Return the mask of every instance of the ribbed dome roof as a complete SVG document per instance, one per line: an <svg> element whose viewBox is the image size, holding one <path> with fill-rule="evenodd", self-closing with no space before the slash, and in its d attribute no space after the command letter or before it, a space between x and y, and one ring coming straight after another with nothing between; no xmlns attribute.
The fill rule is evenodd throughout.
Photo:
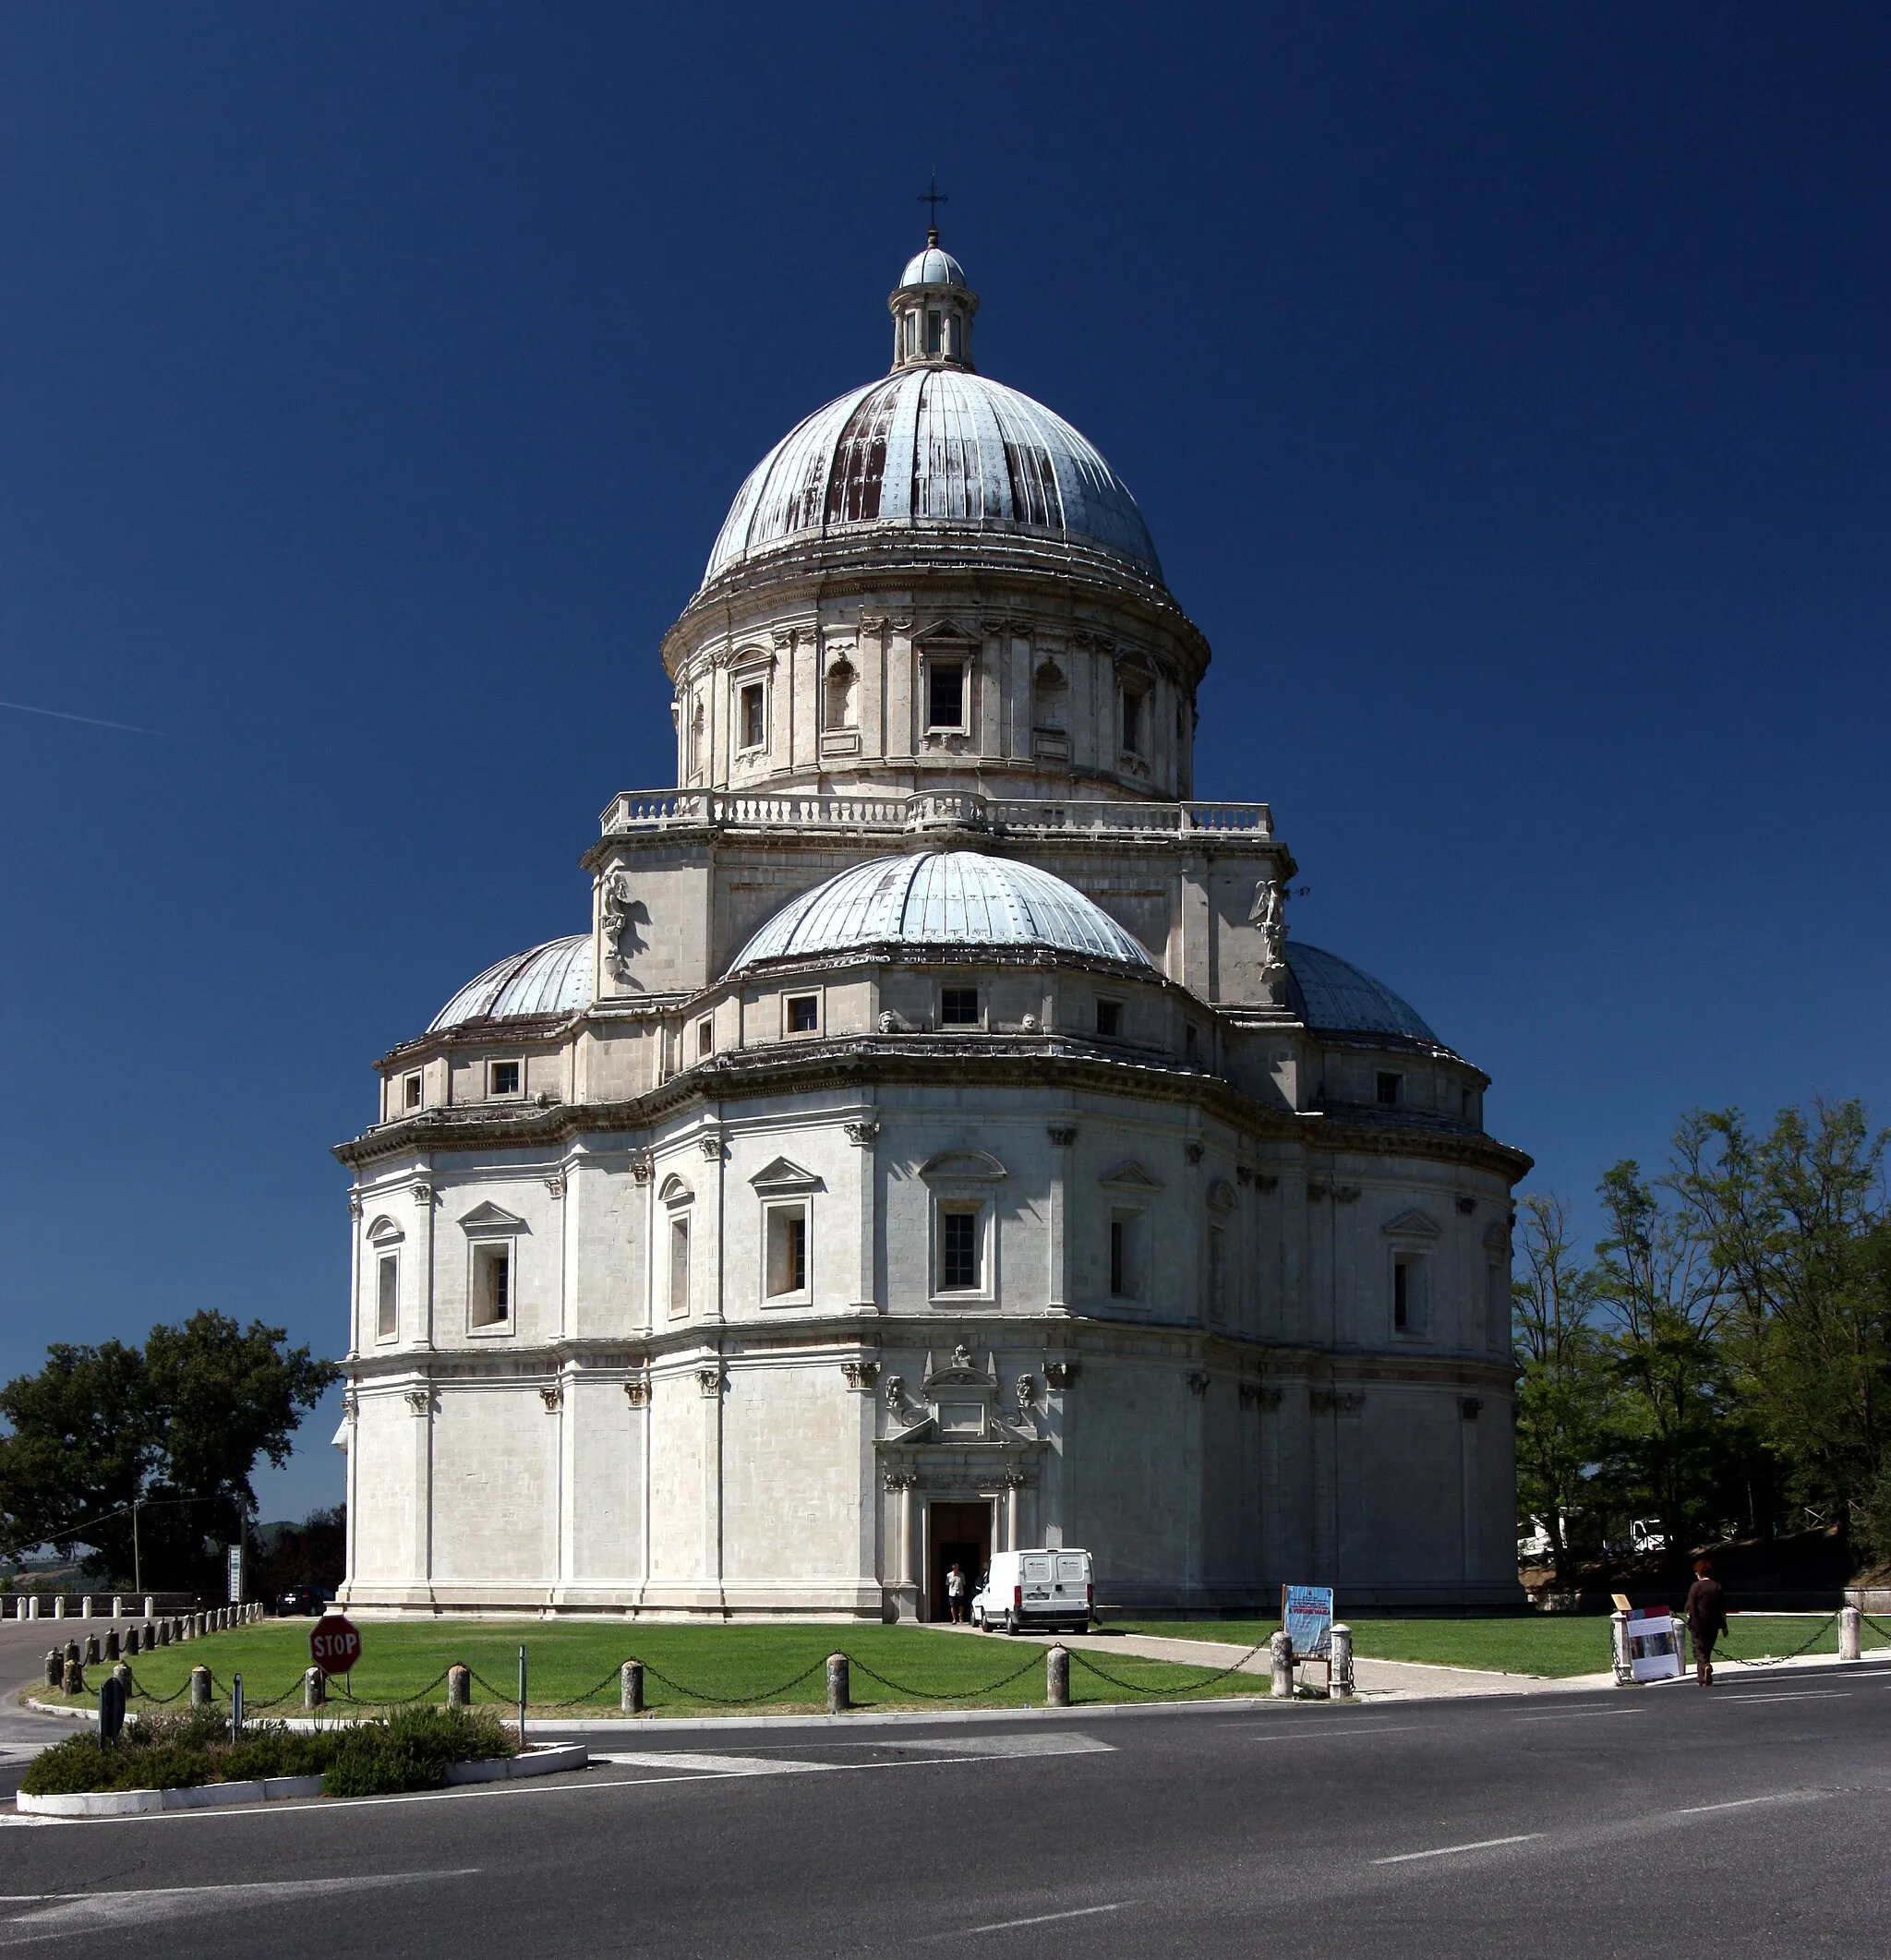
<svg viewBox="0 0 1891 1960"><path fill-rule="evenodd" d="M964 368L916 366L849 392L810 415L772 449L743 483L717 536L704 578L705 587L732 566L786 546L874 527L960 526L982 532L1013 530L1103 552L1145 580L1162 585L1162 573L1147 525L1130 491L1082 435L1037 401Z"/></svg>
<svg viewBox="0 0 1891 1960"><path fill-rule="evenodd" d="M1149 956L1133 937L1073 886L1035 866L965 851L881 858L852 867L789 903L752 937L729 968L730 976L768 959L836 954L885 944L1037 946L1150 966Z"/></svg>
<svg viewBox="0 0 1891 1960"><path fill-rule="evenodd" d="M948 252L933 243L908 261L899 283L900 289L927 285L947 285L966 287L968 283L960 263Z"/></svg>
<svg viewBox="0 0 1891 1960"><path fill-rule="evenodd" d="M1445 1046L1415 1009L1380 981L1339 956L1299 941L1289 941L1283 950L1290 975L1290 1003L1307 1027L1316 1031L1344 1034L1382 1034L1401 1037L1441 1048Z"/></svg>
<svg viewBox="0 0 1891 1960"><path fill-rule="evenodd" d="M572 1013L588 1005L592 998L592 939L588 933L558 939L501 960L460 989L431 1021L428 1033L478 1021Z"/></svg>

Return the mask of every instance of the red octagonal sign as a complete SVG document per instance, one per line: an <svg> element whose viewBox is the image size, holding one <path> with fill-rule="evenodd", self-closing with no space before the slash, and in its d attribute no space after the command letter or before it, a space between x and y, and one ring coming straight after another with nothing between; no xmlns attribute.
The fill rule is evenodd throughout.
<svg viewBox="0 0 1891 1960"><path fill-rule="evenodd" d="M347 1618L338 1614L331 1614L322 1617L310 1633L310 1651L314 1665L325 1674L349 1673L361 1653L361 1641L358 1632Z"/></svg>

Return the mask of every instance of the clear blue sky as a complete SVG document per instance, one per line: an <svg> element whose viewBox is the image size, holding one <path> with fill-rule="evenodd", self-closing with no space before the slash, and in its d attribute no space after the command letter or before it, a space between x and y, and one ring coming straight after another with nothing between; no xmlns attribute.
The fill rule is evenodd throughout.
<svg viewBox="0 0 1891 1960"><path fill-rule="evenodd" d="M1139 495L1176 594L1212 640L1198 780L1203 795L1270 799L1310 887L1292 928L1383 976L1495 1076L1491 1126L1537 1157L1534 1184L1582 1195L1619 1155L1656 1156L1682 1108L1858 1093L1886 1115L1886 338L1891 15L1876 5L949 9L368 6L11 6L0 25L0 699L158 731L151 735L0 709L0 1003L13 1087L0 1135L0 1374L36 1367L46 1339L128 1336L205 1305L277 1321L330 1353L344 1344L345 1178L327 1149L373 1113L372 1062L491 959L584 922L584 850L610 792L672 780L668 692L656 656L744 471L800 415L885 366L884 295L921 234L928 168L950 194L942 226L981 292L980 361L1086 430ZM266 1516L340 1494L325 1408L290 1473L262 1479Z"/></svg>

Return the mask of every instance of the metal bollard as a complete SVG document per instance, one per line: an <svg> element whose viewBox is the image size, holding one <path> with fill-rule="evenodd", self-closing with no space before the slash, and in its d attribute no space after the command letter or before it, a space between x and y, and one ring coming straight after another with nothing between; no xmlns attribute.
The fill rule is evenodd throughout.
<svg viewBox="0 0 1891 1960"><path fill-rule="evenodd" d="M208 1706L211 1701L212 1689L212 1678L211 1669L199 1665L192 1668L189 1679L189 1701L191 1706Z"/></svg>
<svg viewBox="0 0 1891 1960"><path fill-rule="evenodd" d="M846 1654L837 1653L829 1656L826 1665L826 1708L829 1715L848 1712L850 1708L849 1679L849 1665Z"/></svg>
<svg viewBox="0 0 1891 1960"><path fill-rule="evenodd" d="M313 1712L321 1708L326 1702L326 1675L321 1668L312 1665L305 1671L303 1685L303 1703L305 1712Z"/></svg>
<svg viewBox="0 0 1891 1960"><path fill-rule="evenodd" d="M82 1694L87 1690L82 1665L78 1657L76 1643L69 1645L63 1665L63 1689L66 1694Z"/></svg>
<svg viewBox="0 0 1891 1960"><path fill-rule="evenodd" d="M642 1662L634 1659L623 1662L620 1670L620 1712L627 1714L641 1714L644 1709L644 1669Z"/></svg>
<svg viewBox="0 0 1891 1960"><path fill-rule="evenodd" d="M1331 1627L1330 1698L1336 1700L1353 1700L1355 1696L1352 1629L1348 1625L1335 1623Z"/></svg>
<svg viewBox="0 0 1891 1960"><path fill-rule="evenodd" d="M1861 1609L1853 1605L1846 1605L1841 1610L1839 1617L1839 1640L1838 1655L1841 1662L1856 1662L1861 1659Z"/></svg>
<svg viewBox="0 0 1891 1960"><path fill-rule="evenodd" d="M1283 1628L1271 1636L1269 1644L1271 1678L1271 1695L1278 1699L1292 1699L1294 1695L1294 1651L1291 1638Z"/></svg>
<svg viewBox="0 0 1891 1960"><path fill-rule="evenodd" d="M102 1656L99 1637L95 1634L88 1634L84 1640L81 1659L84 1665L96 1665L101 1664Z"/></svg>
<svg viewBox="0 0 1891 1960"><path fill-rule="evenodd" d="M1070 1705L1069 1693L1069 1652L1061 1645L1054 1645L1048 1650L1046 1657L1046 1707L1066 1708Z"/></svg>
<svg viewBox="0 0 1891 1960"><path fill-rule="evenodd" d="M44 1665L45 1686L56 1690L62 1688L64 1676L64 1658L59 1649L54 1648L47 1651Z"/></svg>
<svg viewBox="0 0 1891 1960"><path fill-rule="evenodd" d="M107 1663L118 1661L120 1653L120 1636L116 1627L110 1627L104 1637L103 1658Z"/></svg>
<svg viewBox="0 0 1891 1960"><path fill-rule="evenodd" d="M467 1709L470 1704L470 1670L464 1665L455 1664L449 1668L447 1675L447 1704L448 1709Z"/></svg>

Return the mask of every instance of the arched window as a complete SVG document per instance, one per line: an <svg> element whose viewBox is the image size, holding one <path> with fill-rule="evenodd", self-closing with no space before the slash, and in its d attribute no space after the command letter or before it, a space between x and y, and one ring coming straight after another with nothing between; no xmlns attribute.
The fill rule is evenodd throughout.
<svg viewBox="0 0 1891 1960"><path fill-rule="evenodd" d="M857 670L846 657L842 656L829 668L826 679L825 727L830 729L847 728L854 726L854 710Z"/></svg>

